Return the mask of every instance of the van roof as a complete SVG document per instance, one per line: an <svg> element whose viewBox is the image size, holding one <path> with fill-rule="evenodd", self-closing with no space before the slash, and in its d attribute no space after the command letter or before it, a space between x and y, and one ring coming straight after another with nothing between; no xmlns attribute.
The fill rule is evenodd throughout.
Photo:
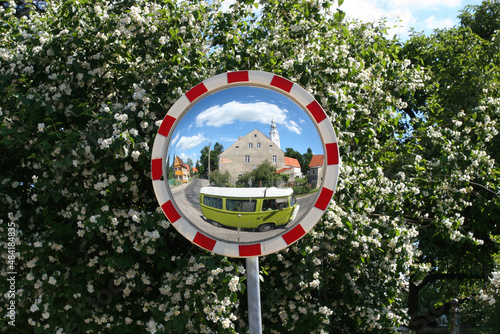
<svg viewBox="0 0 500 334"><path fill-rule="evenodd" d="M264 188L243 188L221 187L202 187L200 190L200 194L224 197L243 198L263 198L282 197L289 196L293 194L293 188L278 188L274 187Z"/></svg>

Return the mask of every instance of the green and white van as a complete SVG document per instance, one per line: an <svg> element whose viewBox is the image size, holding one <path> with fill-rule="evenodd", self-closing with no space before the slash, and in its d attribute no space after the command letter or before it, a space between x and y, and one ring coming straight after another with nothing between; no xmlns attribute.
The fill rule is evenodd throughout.
<svg viewBox="0 0 500 334"><path fill-rule="evenodd" d="M299 209L292 188L278 188L274 187L266 188L237 188L215 187L203 187L200 191L199 200L204 219L216 226L220 227L222 226L246 229L257 229L257 231L267 231L286 224L295 219Z"/></svg>

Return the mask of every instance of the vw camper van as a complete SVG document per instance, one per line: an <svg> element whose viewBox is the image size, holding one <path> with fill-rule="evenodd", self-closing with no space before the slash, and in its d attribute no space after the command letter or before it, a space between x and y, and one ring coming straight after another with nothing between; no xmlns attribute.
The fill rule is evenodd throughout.
<svg viewBox="0 0 500 334"><path fill-rule="evenodd" d="M227 227L247 229L255 229L258 231L267 231L286 224L295 219L299 209L292 188L278 188L274 187L266 188L240 188L218 187L201 187L199 198L201 210L205 220L219 227L223 226Z"/></svg>

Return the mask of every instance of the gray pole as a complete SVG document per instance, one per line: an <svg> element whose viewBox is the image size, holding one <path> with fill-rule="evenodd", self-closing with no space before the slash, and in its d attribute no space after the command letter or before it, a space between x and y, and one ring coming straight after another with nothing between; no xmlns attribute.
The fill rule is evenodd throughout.
<svg viewBox="0 0 500 334"><path fill-rule="evenodd" d="M247 281L248 312L249 316L249 334L261 334L262 332L261 306L260 297L259 265L258 257L250 257L246 259Z"/></svg>
<svg viewBox="0 0 500 334"><path fill-rule="evenodd" d="M211 142L209 142L208 157L208 179L210 179L210 174L211 170L210 165L210 156L211 146Z"/></svg>

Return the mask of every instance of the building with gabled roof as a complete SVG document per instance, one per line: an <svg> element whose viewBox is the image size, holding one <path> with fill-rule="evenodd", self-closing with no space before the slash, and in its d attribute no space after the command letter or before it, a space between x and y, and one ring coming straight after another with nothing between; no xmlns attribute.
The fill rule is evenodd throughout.
<svg viewBox="0 0 500 334"><path fill-rule="evenodd" d="M285 160L284 153L277 144L257 129L255 129L244 136L239 138L236 142L219 155L219 170L222 174L227 171L230 173L230 182L234 184L238 179L242 177L245 172L250 172L266 160L278 170L285 167Z"/></svg>
<svg viewBox="0 0 500 334"><path fill-rule="evenodd" d="M187 183L189 179L189 166L185 164L182 160L182 159L177 156L176 155L174 164L175 172L175 179L181 182L182 183Z"/></svg>
<svg viewBox="0 0 500 334"><path fill-rule="evenodd" d="M323 173L324 163L324 155L313 155L311 160L309 164L309 183L314 187L319 187L322 181L323 177L322 178Z"/></svg>
<svg viewBox="0 0 500 334"><path fill-rule="evenodd" d="M285 167L280 169L276 171L276 174L289 174L290 176L290 180L294 180L293 179L302 177L301 167L299 162L297 159L289 157L284 157L284 163Z"/></svg>

